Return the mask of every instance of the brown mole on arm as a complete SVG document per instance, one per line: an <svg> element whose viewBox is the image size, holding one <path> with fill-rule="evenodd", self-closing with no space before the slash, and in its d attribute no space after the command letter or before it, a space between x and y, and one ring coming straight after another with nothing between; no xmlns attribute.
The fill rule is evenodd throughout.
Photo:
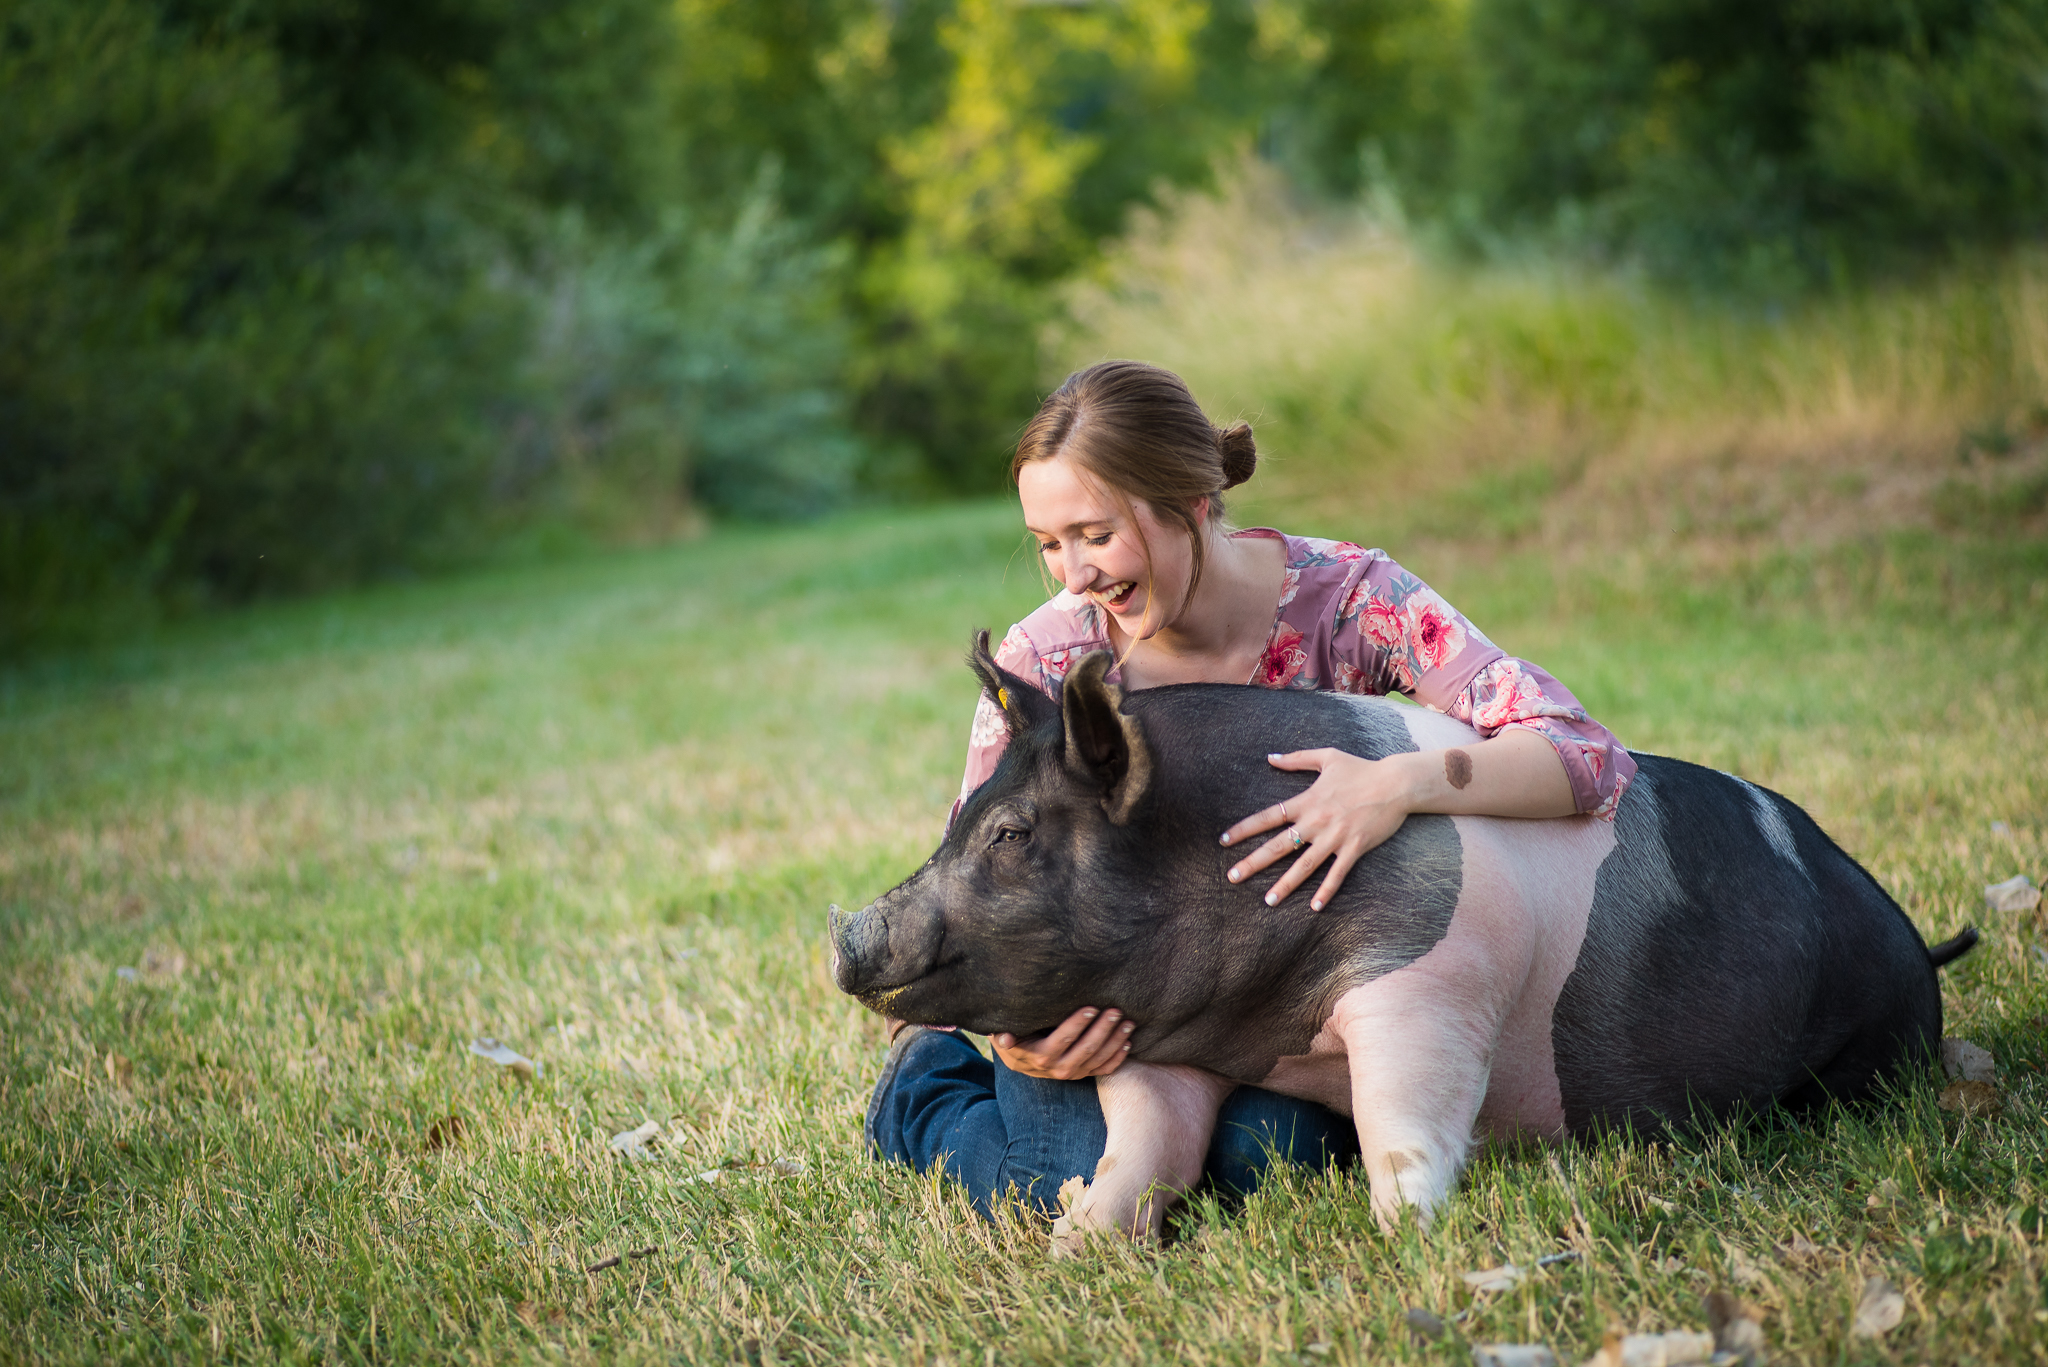
<svg viewBox="0 0 2048 1367"><path fill-rule="evenodd" d="M1470 782L1473 775L1472 763L1468 755L1461 749L1454 748L1446 751L1444 758L1445 775L1447 780L1454 789L1462 791Z"/></svg>

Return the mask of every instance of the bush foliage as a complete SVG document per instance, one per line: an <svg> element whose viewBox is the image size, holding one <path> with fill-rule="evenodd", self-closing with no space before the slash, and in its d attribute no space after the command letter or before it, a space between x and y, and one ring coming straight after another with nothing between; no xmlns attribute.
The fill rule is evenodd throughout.
<svg viewBox="0 0 2048 1367"><path fill-rule="evenodd" d="M1785 5L1672 0L1152 0L1056 5L960 0L0 0L0 120L11 132L0 197L0 648L54 631L74 605L233 598L430 567L526 526L659 535L709 508L744 517L804 516L860 493L920 496L988 489L1045 379L1041 345L1063 289L1161 186L1204 184L1221 154L1245 141L1325 193L1367 195L1445 241L1491 250L1532 240L1640 263L1671 279L1778 294L1845 284L2039 236L2048 163L2048 0L1807 0Z"/></svg>

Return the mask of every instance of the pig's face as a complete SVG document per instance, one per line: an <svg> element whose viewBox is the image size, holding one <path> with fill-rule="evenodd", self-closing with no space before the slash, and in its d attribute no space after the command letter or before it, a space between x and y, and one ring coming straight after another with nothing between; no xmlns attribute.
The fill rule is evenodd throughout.
<svg viewBox="0 0 2048 1367"><path fill-rule="evenodd" d="M983 633L970 660L1010 731L1011 740L996 773L965 803L941 847L914 876L855 915L834 911L830 923L836 983L878 1013L918 1023L958 1025L983 1033L1007 1031L1026 1036L1051 1028L1092 996L1129 957L1131 919L1104 901L1099 889L1129 885L1125 868L1137 847L1133 821L1150 781L1151 761L1135 719L1119 715L1120 691L1105 681L1109 656L1093 655L1074 667L1057 704L994 664Z"/></svg>

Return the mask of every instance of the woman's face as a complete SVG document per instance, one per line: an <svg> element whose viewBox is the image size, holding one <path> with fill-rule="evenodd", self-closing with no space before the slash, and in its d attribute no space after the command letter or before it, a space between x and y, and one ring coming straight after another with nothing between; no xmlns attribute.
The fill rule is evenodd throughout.
<svg viewBox="0 0 2048 1367"><path fill-rule="evenodd" d="M1062 457L1028 462L1017 474L1025 525L1038 542L1043 565L1072 593L1090 598L1114 616L1123 632L1134 638L1145 638L1170 623L1167 614L1179 611L1192 568L1192 546L1180 528L1162 523L1144 501L1132 500L1129 516L1106 491Z"/></svg>

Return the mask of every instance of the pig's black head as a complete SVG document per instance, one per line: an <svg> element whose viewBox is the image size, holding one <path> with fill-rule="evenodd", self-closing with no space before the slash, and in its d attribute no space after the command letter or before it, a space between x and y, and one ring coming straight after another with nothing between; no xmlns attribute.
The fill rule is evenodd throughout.
<svg viewBox="0 0 2048 1367"><path fill-rule="evenodd" d="M855 915L834 911L830 923L836 984L877 1012L918 1023L958 1025L984 1033L1008 1031L1027 1036L1049 1028L1095 997L1128 959L1134 933L1149 916L1140 829L1153 783L1153 759L1137 720L1121 713L1122 691L1106 679L1112 657L1102 651L1074 664L1056 701L994 663L985 631L977 634L969 661L1010 735L996 772L966 800L937 852L910 879Z"/></svg>

